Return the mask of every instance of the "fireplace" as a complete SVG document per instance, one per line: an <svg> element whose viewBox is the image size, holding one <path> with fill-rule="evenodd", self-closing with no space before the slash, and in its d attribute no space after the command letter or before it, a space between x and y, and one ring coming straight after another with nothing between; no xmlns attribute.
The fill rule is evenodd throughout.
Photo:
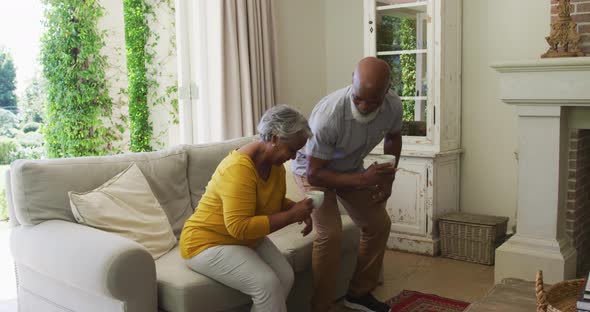
<svg viewBox="0 0 590 312"><path fill-rule="evenodd" d="M499 72L500 98L505 104L514 105L518 120L519 153L518 176L517 231L512 237L496 250L495 283L499 283L502 279L510 277L533 280L537 270L543 270L545 281L550 284L576 277L577 270L584 270L586 263L577 259L588 259L588 181L590 177L587 170L577 170L582 167L587 168L587 130L571 133L576 110L590 110L590 57L571 57L506 63L492 66ZM572 142L576 145L575 151L569 149ZM575 159L570 161L570 155L576 155Z"/></svg>
<svg viewBox="0 0 590 312"><path fill-rule="evenodd" d="M577 252L577 258L576 275L583 278L590 269L590 130L586 129L573 129L570 131L568 165L568 175L566 225L565 231Z"/></svg>

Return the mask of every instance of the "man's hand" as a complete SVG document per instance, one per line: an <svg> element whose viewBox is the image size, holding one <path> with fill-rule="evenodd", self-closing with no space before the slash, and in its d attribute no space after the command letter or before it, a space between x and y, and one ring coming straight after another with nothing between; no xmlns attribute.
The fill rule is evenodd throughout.
<svg viewBox="0 0 590 312"><path fill-rule="evenodd" d="M380 164L374 163L362 173L363 182L367 186L372 186L389 183L392 183L397 169L393 167L388 163Z"/></svg>
<svg viewBox="0 0 590 312"><path fill-rule="evenodd" d="M392 186L395 179L395 173L396 169L391 168L394 170L393 174L387 174L382 177L380 181L373 189L372 199L379 203L387 201L391 195L392 190Z"/></svg>
<svg viewBox="0 0 590 312"><path fill-rule="evenodd" d="M391 195L392 191L393 179L389 182L377 185L376 189L375 200L378 202L384 202L388 200Z"/></svg>

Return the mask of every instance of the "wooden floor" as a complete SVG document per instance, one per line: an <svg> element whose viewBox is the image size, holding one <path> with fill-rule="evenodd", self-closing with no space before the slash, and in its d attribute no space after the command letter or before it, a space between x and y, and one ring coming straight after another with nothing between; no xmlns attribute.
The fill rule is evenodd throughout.
<svg viewBox="0 0 590 312"><path fill-rule="evenodd" d="M377 288L373 295L384 301L394 296L404 289L423 292L468 302L473 302L482 298L493 287L494 279L494 267L438 257L424 256L389 250L385 253L384 266L384 284ZM339 311L352 311L340 305Z"/></svg>

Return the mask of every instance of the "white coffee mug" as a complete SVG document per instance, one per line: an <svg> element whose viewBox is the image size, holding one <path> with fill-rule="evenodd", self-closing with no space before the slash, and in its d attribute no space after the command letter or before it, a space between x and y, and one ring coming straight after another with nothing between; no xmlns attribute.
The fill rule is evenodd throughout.
<svg viewBox="0 0 590 312"><path fill-rule="evenodd" d="M318 208L323 204L324 198L324 192L322 191L310 191L306 193L306 198L311 198L313 202L313 206L315 208L313 209Z"/></svg>
<svg viewBox="0 0 590 312"><path fill-rule="evenodd" d="M376 156L376 160L377 164L390 163L394 166L396 161L396 156L387 154L382 154L384 155L380 155Z"/></svg>

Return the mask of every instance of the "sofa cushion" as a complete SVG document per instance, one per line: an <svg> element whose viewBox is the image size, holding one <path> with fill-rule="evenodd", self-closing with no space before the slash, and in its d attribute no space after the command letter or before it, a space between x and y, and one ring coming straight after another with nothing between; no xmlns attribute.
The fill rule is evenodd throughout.
<svg viewBox="0 0 590 312"><path fill-rule="evenodd" d="M192 145L182 145L182 148L187 152L188 160L188 181L190 190L192 207L195 208L204 192L207 185L219 163L233 150L249 143L257 140L258 136L249 137L234 139L222 142L208 144Z"/></svg>
<svg viewBox="0 0 590 312"><path fill-rule="evenodd" d="M47 220L55 219L76 222L70 209L68 191L81 192L93 189L101 185L126 168L134 161L145 176L154 194L165 211L174 232L178 236L186 219L193 213L186 174L187 170L187 154L179 147L167 150L152 152L124 154L120 155L40 160L17 160L11 166L12 197L16 216L21 224L28 225L34 225Z"/></svg>
<svg viewBox="0 0 590 312"><path fill-rule="evenodd" d="M165 255L156 260L156 268L158 291L158 302L159 308L168 311L225 311L246 304L250 303L250 297L237 290L226 286L205 276L193 271L186 266L180 255L179 247L177 246Z"/></svg>
<svg viewBox="0 0 590 312"><path fill-rule="evenodd" d="M161 309L168 311L222 311L234 308L251 302L249 296L219 283L189 269L180 255L178 246L156 261L156 267L158 283L159 304ZM314 232L304 238L300 232L304 225L292 224L279 231L272 233L269 237L287 258L293 267L296 274L311 269L311 255ZM358 248L359 231L348 216L342 216L343 230L343 236L342 253L350 253Z"/></svg>
<svg viewBox="0 0 590 312"><path fill-rule="evenodd" d="M300 233L304 225L292 224L279 231L270 234L269 237L287 258L291 264L295 272L301 272L310 268L311 264L312 246L315 235L315 231L304 237ZM341 248L343 253L353 251L358 248L360 234L358 229L351 219L348 215L342 215L342 244Z"/></svg>
<svg viewBox="0 0 590 312"><path fill-rule="evenodd" d="M83 193L69 192L72 212L79 223L122 236L137 242L145 247L154 259L161 257L176 245L176 240L164 211L153 194L147 181L139 168L134 163L126 169L99 187L91 191Z"/></svg>

